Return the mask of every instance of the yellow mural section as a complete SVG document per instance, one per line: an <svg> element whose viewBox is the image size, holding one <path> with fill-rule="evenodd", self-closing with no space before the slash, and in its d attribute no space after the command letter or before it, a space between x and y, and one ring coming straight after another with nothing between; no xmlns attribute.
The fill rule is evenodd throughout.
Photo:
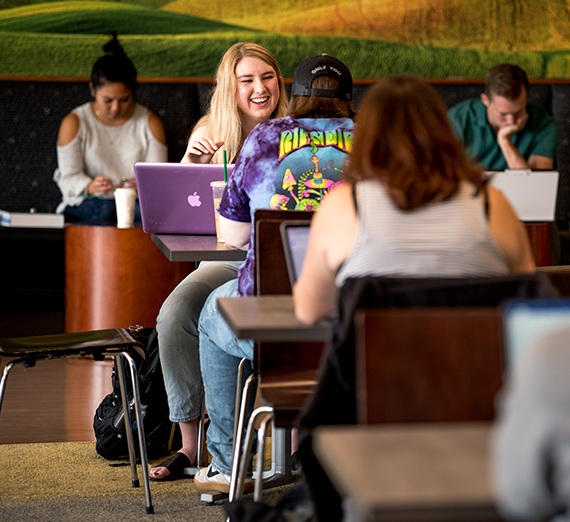
<svg viewBox="0 0 570 522"><path fill-rule="evenodd" d="M113 4L109 2L101 1L78 1L73 0L69 1L42 3L4 9L0 9L0 21L5 20L33 15L37 15L59 13L65 13L75 9L80 9L84 11L94 11L109 10L122 11L129 9L135 11L139 9L138 5L132 4L117 3Z"/></svg>
<svg viewBox="0 0 570 522"><path fill-rule="evenodd" d="M458 47L472 49L521 51L570 49L570 2L563 0L487 0L483 1L463 0L314 0L310 2L295 0L284 2L280 0L251 1L247 0L208 0L206 9L203 0L176 0L163 6L166 10L278 33L322 35L446 47Z"/></svg>

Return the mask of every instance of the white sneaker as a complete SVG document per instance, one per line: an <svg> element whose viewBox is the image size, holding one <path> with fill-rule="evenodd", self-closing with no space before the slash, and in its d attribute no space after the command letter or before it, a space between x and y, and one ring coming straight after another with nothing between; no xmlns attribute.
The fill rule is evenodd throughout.
<svg viewBox="0 0 570 522"><path fill-rule="evenodd" d="M194 482L198 490L209 490L218 491L229 494L231 477L218 471L210 464L208 467L200 468L194 477ZM244 491L248 492L252 491L253 486L253 482L251 478L245 478Z"/></svg>

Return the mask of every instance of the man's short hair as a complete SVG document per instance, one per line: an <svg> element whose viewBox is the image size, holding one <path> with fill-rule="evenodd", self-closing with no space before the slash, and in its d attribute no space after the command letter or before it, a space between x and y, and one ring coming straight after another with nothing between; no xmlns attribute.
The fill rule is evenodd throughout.
<svg viewBox="0 0 570 522"><path fill-rule="evenodd" d="M485 93L490 100L495 95L501 96L511 101L517 99L521 94L523 87L528 94L529 88L529 83L525 72L517 66L509 64L500 64L489 68L485 76Z"/></svg>

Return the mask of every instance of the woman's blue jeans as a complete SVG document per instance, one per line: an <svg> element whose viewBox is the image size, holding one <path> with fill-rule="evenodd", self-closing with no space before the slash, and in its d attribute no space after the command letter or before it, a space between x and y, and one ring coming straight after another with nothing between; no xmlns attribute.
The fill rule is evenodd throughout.
<svg viewBox="0 0 570 522"><path fill-rule="evenodd" d="M243 358L253 360L253 341L237 339L217 310L217 299L221 297L237 297L238 280L232 280L221 286L210 294L202 310L199 323L200 362L204 386L206 406L210 421L207 433L208 452L212 455L212 464L215 469L226 475L231 475L231 465L238 365Z"/></svg>
<svg viewBox="0 0 570 522"><path fill-rule="evenodd" d="M202 308L207 298L214 289L237 277L237 272L241 262L202 262L199 267L187 276L171 293L163 303L157 319L157 328L162 369L168 398L170 421L175 422L188 422L199 417L202 404L203 393L198 344L198 322Z"/></svg>

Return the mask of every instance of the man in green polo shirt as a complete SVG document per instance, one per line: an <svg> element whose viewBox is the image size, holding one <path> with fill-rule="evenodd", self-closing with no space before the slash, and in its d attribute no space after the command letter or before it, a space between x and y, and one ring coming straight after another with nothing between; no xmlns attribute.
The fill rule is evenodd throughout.
<svg viewBox="0 0 570 522"><path fill-rule="evenodd" d="M457 134L470 154L477 159L483 168L504 170L508 168L553 169L558 133L556 120L539 106L527 104L529 83L525 72L517 66L506 64L498 64L486 72L484 93L481 97L467 100L451 108L448 114Z"/></svg>

